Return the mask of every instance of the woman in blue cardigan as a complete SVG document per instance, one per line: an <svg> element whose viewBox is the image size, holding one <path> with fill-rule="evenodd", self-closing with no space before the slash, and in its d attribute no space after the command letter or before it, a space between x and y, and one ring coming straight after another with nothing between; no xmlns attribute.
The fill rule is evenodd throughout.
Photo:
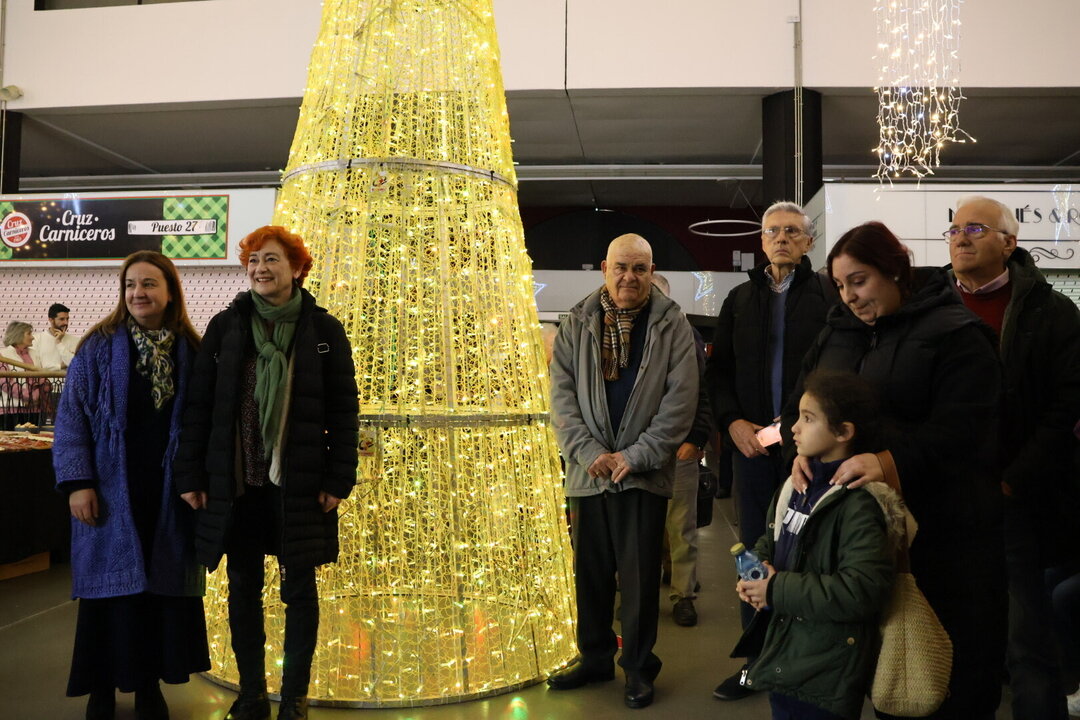
<svg viewBox="0 0 1080 720"><path fill-rule="evenodd" d="M205 575L194 554L193 511L179 497L173 486L172 470L188 376L200 338L188 320L177 270L170 260L157 252L139 251L126 258L120 270L120 299L113 312L88 331L71 363L58 409L53 456L58 488L67 494L72 515L72 595L80 600L72 665L67 692L68 696L90 695L86 711L87 720L114 718L115 690L135 693L135 714L141 720L168 719L168 710L158 682L184 683L191 673L210 669L202 603Z"/></svg>

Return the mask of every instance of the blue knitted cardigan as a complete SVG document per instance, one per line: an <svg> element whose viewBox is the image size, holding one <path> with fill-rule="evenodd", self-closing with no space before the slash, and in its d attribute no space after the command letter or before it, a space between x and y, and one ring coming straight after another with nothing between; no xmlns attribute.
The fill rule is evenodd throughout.
<svg viewBox="0 0 1080 720"><path fill-rule="evenodd" d="M99 517L95 528L72 519L72 596L78 598L105 598L146 592L174 596L201 596L205 588L205 570L194 559L194 512L176 493L172 476L172 465L178 442L185 395L193 357L191 344L179 336L176 345L178 380L164 465L164 484L152 551L151 574L147 574L130 504L127 471L126 431L130 368L133 361L127 329L121 325L111 337L96 335L86 338L70 364L57 413L54 445L52 453L58 489L69 483L94 483L99 499Z"/></svg>

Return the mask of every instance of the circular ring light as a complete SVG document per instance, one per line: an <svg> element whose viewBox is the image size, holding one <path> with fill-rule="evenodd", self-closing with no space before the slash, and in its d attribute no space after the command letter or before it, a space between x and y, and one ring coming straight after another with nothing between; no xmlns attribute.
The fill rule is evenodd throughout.
<svg viewBox="0 0 1080 720"><path fill-rule="evenodd" d="M734 219L721 219L717 220L707 220L694 223L687 227L693 233L699 235L713 237L736 237L760 234L760 222L756 221ZM753 229L744 231L724 233L713 232L697 229L699 228L712 225L727 225L725 224L738 225L751 225Z"/></svg>

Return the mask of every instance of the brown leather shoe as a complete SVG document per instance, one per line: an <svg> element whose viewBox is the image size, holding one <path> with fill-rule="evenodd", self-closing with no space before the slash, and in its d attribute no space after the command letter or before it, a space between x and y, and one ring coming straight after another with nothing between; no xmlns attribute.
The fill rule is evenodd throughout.
<svg viewBox="0 0 1080 720"><path fill-rule="evenodd" d="M678 625L686 627L696 626L698 620L698 616L695 608L692 599L684 597L675 602L672 613L674 622Z"/></svg>

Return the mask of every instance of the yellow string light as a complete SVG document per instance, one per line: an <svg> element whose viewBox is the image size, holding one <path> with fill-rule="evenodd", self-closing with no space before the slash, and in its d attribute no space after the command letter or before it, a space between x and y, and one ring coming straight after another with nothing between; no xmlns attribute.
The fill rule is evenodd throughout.
<svg viewBox="0 0 1080 720"><path fill-rule="evenodd" d="M491 0L326 0L301 112L274 220L306 238L315 260L308 284L318 301L343 322L351 339L360 395L361 459L355 494L340 507L341 560L318 572L322 619L310 693L316 701L375 707L438 704L509 691L538 681L574 656L573 582L557 448L549 419L549 382L520 217ZM238 680L229 645L224 571L211 576L207 605L214 678L231 685ZM269 561L267 593L268 658L280 658L284 617L277 591L277 567ZM268 659L267 679L272 692L278 688L280 668Z"/></svg>
<svg viewBox="0 0 1080 720"><path fill-rule="evenodd" d="M960 6L964 0L878 0L875 5L877 27L878 51L874 58L879 70L878 86L875 90L878 96L879 146L873 151L878 155L879 167L875 176L884 182L908 174L919 178L933 174L933 168L940 165L940 153L946 142L963 142L975 140L958 126L959 103L964 98L959 82Z"/></svg>

